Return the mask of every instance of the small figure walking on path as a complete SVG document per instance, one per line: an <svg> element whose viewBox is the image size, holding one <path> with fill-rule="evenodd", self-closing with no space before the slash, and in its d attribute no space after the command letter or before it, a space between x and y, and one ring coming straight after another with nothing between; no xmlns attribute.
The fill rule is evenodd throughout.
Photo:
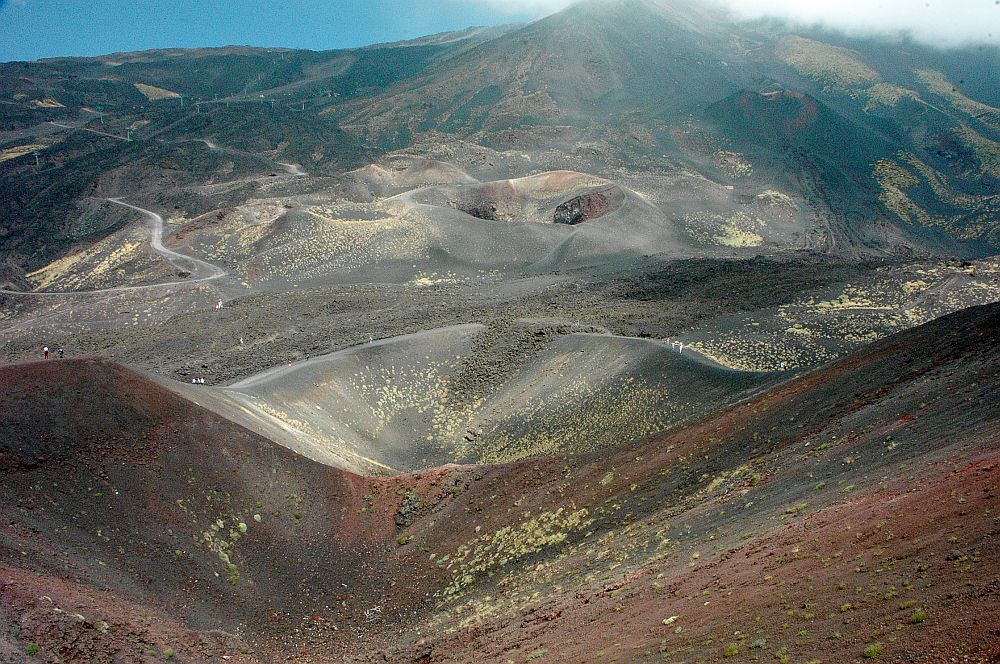
<svg viewBox="0 0 1000 664"><path fill-rule="evenodd" d="M48 346L44 346L43 351L43 356L44 360L49 360L49 350Z"/></svg>
<svg viewBox="0 0 1000 664"><path fill-rule="evenodd" d="M59 359L64 359L64 354L65 352L63 347L59 347L57 354Z"/></svg>
<svg viewBox="0 0 1000 664"><path fill-rule="evenodd" d="M220 299L216 302L215 308L217 311L222 310L223 306L223 301L224 300Z"/></svg>

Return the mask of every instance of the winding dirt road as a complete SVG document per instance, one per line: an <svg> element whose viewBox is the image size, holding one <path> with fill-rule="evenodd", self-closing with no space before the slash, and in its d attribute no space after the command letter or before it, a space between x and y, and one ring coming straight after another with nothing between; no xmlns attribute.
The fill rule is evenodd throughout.
<svg viewBox="0 0 1000 664"><path fill-rule="evenodd" d="M129 141L130 139L126 136L122 136L110 133L83 127L78 127L52 121L49 121L48 124L62 128L77 131L83 131L124 141Z"/></svg>
<svg viewBox="0 0 1000 664"><path fill-rule="evenodd" d="M124 286L101 289L70 291L23 291L0 289L0 294L48 297L59 297L113 293L147 290L206 282L218 279L227 275L223 269L206 261L170 250L163 245L164 220L159 214L122 201L117 198L108 198L109 202L140 212L152 222L150 242L152 249L177 268L191 273L193 278L162 283L134 286Z"/></svg>
<svg viewBox="0 0 1000 664"><path fill-rule="evenodd" d="M249 152L227 147L223 147L211 140L206 138L192 139L192 140L203 143L207 147L212 150L237 154L242 154L254 157L260 156ZM303 170L299 164L288 163L284 162L272 162L280 167L285 171L287 175L297 177L308 176L307 172Z"/></svg>
<svg viewBox="0 0 1000 664"><path fill-rule="evenodd" d="M301 169L300 165L296 164L281 162L275 162L284 168L287 174L292 176L299 177L308 175L308 173Z"/></svg>
<svg viewBox="0 0 1000 664"><path fill-rule="evenodd" d="M419 331L414 333L379 339L345 348L329 353L285 365L279 365L221 388L225 390L238 391L266 384L313 365L332 361L359 350L392 345L401 342L443 333L455 332L483 328L482 324L474 323L467 323Z"/></svg>

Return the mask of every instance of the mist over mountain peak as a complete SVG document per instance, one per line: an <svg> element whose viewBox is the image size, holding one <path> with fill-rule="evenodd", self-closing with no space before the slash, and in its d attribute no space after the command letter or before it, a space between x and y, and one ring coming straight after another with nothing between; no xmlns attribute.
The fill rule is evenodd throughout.
<svg viewBox="0 0 1000 664"><path fill-rule="evenodd" d="M781 7L755 2L743 15L710 0L587 0L576 4L506 3L535 20L440 32L336 50L240 46L153 49L0 64L0 363L0 661L263 663L707 661L1000 661L994 622L999 549L995 513L1000 446L1000 57L990 46L943 49L814 23L759 20ZM280 39L305 20L329 31L331 6L385 23L418 21L426 3L302 1L283 3L174 3L164 17L251 8Z"/></svg>

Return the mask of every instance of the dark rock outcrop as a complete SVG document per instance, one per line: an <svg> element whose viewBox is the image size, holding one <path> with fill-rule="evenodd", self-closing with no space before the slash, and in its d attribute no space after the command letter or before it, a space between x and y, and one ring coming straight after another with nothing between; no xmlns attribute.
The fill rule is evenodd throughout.
<svg viewBox="0 0 1000 664"><path fill-rule="evenodd" d="M618 186L610 186L599 190L587 193L560 204L556 209L554 216L554 224L576 225L591 220L599 218L618 208L624 202L624 194Z"/></svg>

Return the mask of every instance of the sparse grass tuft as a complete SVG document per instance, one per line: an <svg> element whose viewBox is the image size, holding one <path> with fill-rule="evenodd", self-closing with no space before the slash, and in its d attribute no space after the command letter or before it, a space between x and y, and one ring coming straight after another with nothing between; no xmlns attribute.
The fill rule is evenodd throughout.
<svg viewBox="0 0 1000 664"><path fill-rule="evenodd" d="M725 657L733 657L739 654L739 645L736 643L729 643L725 648L723 653Z"/></svg>
<svg viewBox="0 0 1000 664"><path fill-rule="evenodd" d="M39 653L39 646L35 643L29 643L25 651L28 656L33 656Z"/></svg>
<svg viewBox="0 0 1000 664"><path fill-rule="evenodd" d="M863 654L866 659L875 659L879 658L882 654L884 650L883 644L879 643L873 643L864 650Z"/></svg>
<svg viewBox="0 0 1000 664"><path fill-rule="evenodd" d="M918 624L922 623L926 620L927 616L926 612L922 609L918 609L912 614L910 622L913 624Z"/></svg>

